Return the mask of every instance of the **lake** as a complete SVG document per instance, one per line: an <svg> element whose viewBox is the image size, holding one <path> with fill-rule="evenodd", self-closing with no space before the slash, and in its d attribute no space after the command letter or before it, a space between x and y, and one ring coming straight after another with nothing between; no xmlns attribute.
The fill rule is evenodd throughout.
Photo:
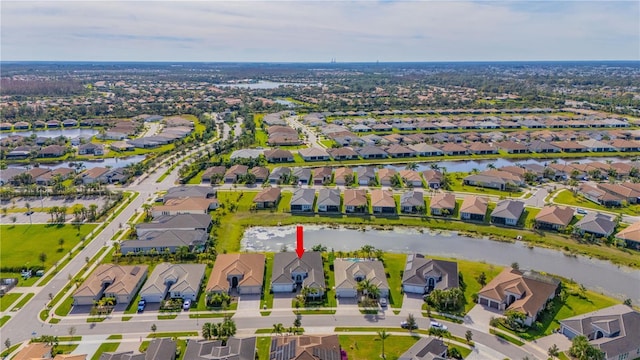
<svg viewBox="0 0 640 360"><path fill-rule="evenodd" d="M635 304L640 302L640 270L617 266L605 261L579 256L567 256L559 251L537 247L529 248L525 242L508 243L495 241L484 238L472 238L459 235L455 232L443 231L433 231L425 228L423 233L416 229L398 227L391 231L385 231L368 229L364 231L313 225L305 227L305 248L309 249L315 245L320 244L336 251L351 251L356 250L367 244L387 252L404 253L418 252L422 254L486 262L492 264L507 266L514 262L518 263L522 269L531 269L559 275L582 284L587 287L621 299L630 298ZM281 227L255 227L247 229L241 241L242 251L278 252L285 244L290 252L295 249L296 233L295 225Z"/></svg>
<svg viewBox="0 0 640 360"><path fill-rule="evenodd" d="M75 163L82 162L84 165L85 169L89 169L97 167L107 167L118 168L127 166L131 164L140 162L145 159L146 155L137 155L124 158L105 158L104 160L96 161L75 161ZM40 163L40 166L48 168L55 169L63 167L72 167L69 165L69 161L59 163L51 164L44 163ZM20 164L10 164L7 166L14 168L24 168L24 166Z"/></svg>

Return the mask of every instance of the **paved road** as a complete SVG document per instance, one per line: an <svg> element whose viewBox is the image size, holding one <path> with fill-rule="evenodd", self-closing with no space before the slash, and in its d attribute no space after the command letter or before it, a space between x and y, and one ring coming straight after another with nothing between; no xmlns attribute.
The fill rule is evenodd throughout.
<svg viewBox="0 0 640 360"><path fill-rule="evenodd" d="M307 138L307 142L310 147L315 147L324 148L325 146L319 142L319 140L314 130L299 121L297 116L290 116L285 119L288 124L295 129L300 129L305 134Z"/></svg>

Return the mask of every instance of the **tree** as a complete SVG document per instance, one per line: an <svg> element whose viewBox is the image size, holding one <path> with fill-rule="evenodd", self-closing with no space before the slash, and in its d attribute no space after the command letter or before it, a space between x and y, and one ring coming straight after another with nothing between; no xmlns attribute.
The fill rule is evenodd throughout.
<svg viewBox="0 0 640 360"><path fill-rule="evenodd" d="M276 334L277 335L281 335L284 333L285 329L282 323L276 323L278 324L273 324L273 328L271 332Z"/></svg>
<svg viewBox="0 0 640 360"><path fill-rule="evenodd" d="M632 306L632 300L629 298L628 298L624 300L623 304L630 307Z"/></svg>
<svg viewBox="0 0 640 360"><path fill-rule="evenodd" d="M47 259L47 254L45 252L41 252L39 255L39 259L41 263L42 261L43 266L44 266Z"/></svg>
<svg viewBox="0 0 640 360"><path fill-rule="evenodd" d="M60 245L60 249L61 251L63 250L63 246L65 242L66 241L62 238L61 237L58 241L59 247Z"/></svg>
<svg viewBox="0 0 640 360"><path fill-rule="evenodd" d="M411 312L407 317L406 320L408 329L411 331L417 327L416 321L414 316Z"/></svg>
<svg viewBox="0 0 640 360"><path fill-rule="evenodd" d="M208 323L204 323L202 329L202 335L205 340L209 340L213 338L214 337L213 332L214 334L214 324L207 322Z"/></svg>
<svg viewBox="0 0 640 360"><path fill-rule="evenodd" d="M157 328L156 324L155 323L151 325L151 330L154 334L156 332Z"/></svg>
<svg viewBox="0 0 640 360"><path fill-rule="evenodd" d="M406 165L405 169L415 171L418 169L418 164L414 162L413 162Z"/></svg>
<svg viewBox="0 0 640 360"><path fill-rule="evenodd" d="M511 265L512 268L516 270L519 270L519 263L517 262L513 262Z"/></svg>
<svg viewBox="0 0 640 360"><path fill-rule="evenodd" d="M558 346L555 344L553 344L548 350L548 354L551 359L554 359L558 357L560 352Z"/></svg>
<svg viewBox="0 0 640 360"><path fill-rule="evenodd" d="M465 338L468 344L469 343L472 341L473 335L472 331L471 330L467 330L465 334Z"/></svg>
<svg viewBox="0 0 640 360"><path fill-rule="evenodd" d="M504 313L505 319L507 326L514 330L521 329L522 325L526 319L526 314L523 313L518 311L512 310L506 310Z"/></svg>
<svg viewBox="0 0 640 360"><path fill-rule="evenodd" d="M327 251L327 247L322 245L323 244L315 244L311 249L312 251L317 252L325 252Z"/></svg>
<svg viewBox="0 0 640 360"><path fill-rule="evenodd" d="M73 336L76 332L76 328L74 326L70 326L72 327L69 327L68 332L69 336Z"/></svg>
<svg viewBox="0 0 640 360"><path fill-rule="evenodd" d="M382 344L382 358L384 359L386 358L385 351L385 341L388 337L389 339L390 334L387 333L384 329L380 331L377 331L377 334Z"/></svg>
<svg viewBox="0 0 640 360"><path fill-rule="evenodd" d="M11 347L11 342L10 338L7 338L4 343L4 344L7 349Z"/></svg>
<svg viewBox="0 0 640 360"><path fill-rule="evenodd" d="M485 273L483 272L481 272L478 277L477 280L479 284L483 287L487 284L487 278Z"/></svg>
<svg viewBox="0 0 640 360"><path fill-rule="evenodd" d="M586 336L580 335L573 338L572 345L569 350L570 355L580 360L604 360L604 355L599 349L592 346L589 342Z"/></svg>

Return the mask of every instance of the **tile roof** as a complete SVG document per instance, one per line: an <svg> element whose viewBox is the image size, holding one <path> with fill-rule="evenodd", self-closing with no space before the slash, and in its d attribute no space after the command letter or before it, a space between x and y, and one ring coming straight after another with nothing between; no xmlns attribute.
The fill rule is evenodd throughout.
<svg viewBox="0 0 640 360"><path fill-rule="evenodd" d="M230 287L228 279L228 275L242 275L242 279L239 279L238 286L262 286L264 279L265 255L254 253L247 253L243 254L219 254L217 257L209 279L206 288L208 292L213 291L220 291L227 292Z"/></svg>

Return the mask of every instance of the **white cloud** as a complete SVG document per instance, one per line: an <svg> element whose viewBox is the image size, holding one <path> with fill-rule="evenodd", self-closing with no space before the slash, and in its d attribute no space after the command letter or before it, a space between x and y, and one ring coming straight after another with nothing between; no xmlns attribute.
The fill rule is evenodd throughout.
<svg viewBox="0 0 640 360"><path fill-rule="evenodd" d="M341 61L542 60L571 59L640 59L640 5L636 2L508 2L418 1L414 2L278 1L153 2L149 1L47 1L43 2L3 1L1 17L1 47L3 60L87 60L246 61L327 61L334 57Z"/></svg>

